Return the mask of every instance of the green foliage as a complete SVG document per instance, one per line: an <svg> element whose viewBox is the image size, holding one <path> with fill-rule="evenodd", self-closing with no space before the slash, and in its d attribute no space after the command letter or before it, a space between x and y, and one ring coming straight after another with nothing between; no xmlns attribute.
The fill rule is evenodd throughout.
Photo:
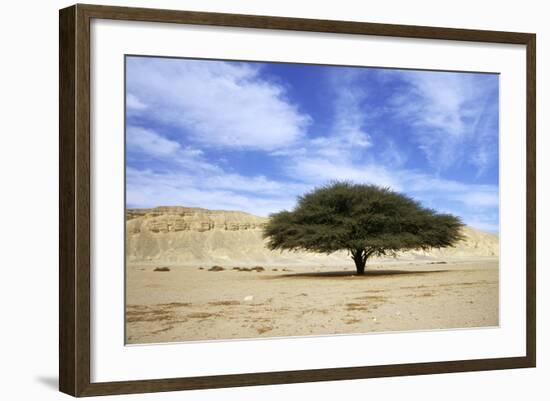
<svg viewBox="0 0 550 401"><path fill-rule="evenodd" d="M321 253L330 253L340 250L349 250L359 270L370 256L393 255L400 250L439 248L452 246L463 237L460 233L462 224L459 218L449 214L440 214L431 209L425 208L411 198L383 187L342 182L336 182L315 190L300 197L295 211L284 211L272 215L264 231L264 237L268 239L268 247L273 250L303 250Z"/></svg>

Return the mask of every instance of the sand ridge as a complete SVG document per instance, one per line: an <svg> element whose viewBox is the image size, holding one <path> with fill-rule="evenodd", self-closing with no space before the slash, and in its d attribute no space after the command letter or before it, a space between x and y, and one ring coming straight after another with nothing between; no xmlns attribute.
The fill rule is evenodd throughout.
<svg viewBox="0 0 550 401"><path fill-rule="evenodd" d="M265 246L266 242L262 237L262 231L269 219L238 211L225 211L183 207L159 207L151 209L128 209L126 226L127 258L130 263L159 263L190 266L224 264L237 264L249 266L260 264L275 266L301 265L306 266L335 266L349 263L349 255L343 251L329 255L304 252L271 251ZM465 239L452 248L405 252L399 255L400 259L419 260L437 258L481 258L498 256L499 239L496 235L479 231L470 227L464 227L463 232Z"/></svg>

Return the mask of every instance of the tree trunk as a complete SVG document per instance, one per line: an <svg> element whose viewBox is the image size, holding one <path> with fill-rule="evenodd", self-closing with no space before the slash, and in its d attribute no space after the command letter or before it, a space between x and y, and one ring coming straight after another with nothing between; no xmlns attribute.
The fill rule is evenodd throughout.
<svg viewBox="0 0 550 401"><path fill-rule="evenodd" d="M361 263L359 260L359 264L356 260L356 265L357 275L364 275L365 269L365 263Z"/></svg>
<svg viewBox="0 0 550 401"><path fill-rule="evenodd" d="M354 260L356 267L357 275L364 275L367 256L365 250L360 249L362 250L357 250L351 251L352 255L352 259Z"/></svg>

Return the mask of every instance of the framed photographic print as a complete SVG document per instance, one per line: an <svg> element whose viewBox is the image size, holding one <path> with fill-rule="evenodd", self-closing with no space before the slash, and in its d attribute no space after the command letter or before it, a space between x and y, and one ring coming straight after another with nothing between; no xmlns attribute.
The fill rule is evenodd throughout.
<svg viewBox="0 0 550 401"><path fill-rule="evenodd" d="M76 396L149 392L530 367L535 367L535 34L86 5L76 5L60 11L60 391Z"/></svg>

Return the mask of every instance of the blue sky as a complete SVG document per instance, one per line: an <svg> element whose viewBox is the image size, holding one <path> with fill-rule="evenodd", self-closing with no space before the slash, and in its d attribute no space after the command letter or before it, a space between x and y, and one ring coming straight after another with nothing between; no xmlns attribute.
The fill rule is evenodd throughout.
<svg viewBox="0 0 550 401"><path fill-rule="evenodd" d="M240 210L263 216L285 209L293 209L297 196L334 179L387 186L409 195L428 207L460 216L465 223L486 231L498 232L498 131L499 79L497 74L462 73L277 63L236 62L128 56L126 60L126 170L128 207L152 207L164 205L196 206L212 209Z"/></svg>

